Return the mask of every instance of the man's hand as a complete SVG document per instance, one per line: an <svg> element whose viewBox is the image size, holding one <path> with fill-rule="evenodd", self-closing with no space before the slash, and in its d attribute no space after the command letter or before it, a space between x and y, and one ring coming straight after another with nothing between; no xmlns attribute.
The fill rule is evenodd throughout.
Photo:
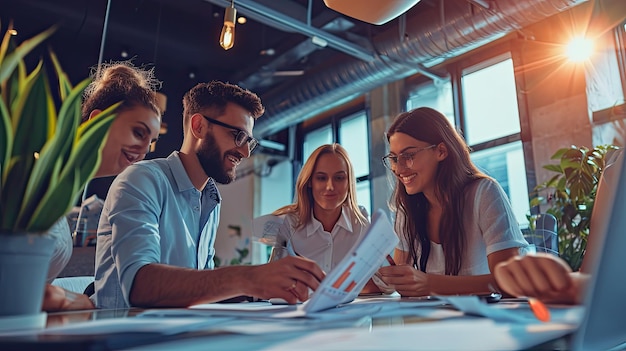
<svg viewBox="0 0 626 351"><path fill-rule="evenodd" d="M306 301L309 297L309 289L313 290L317 289L321 280L325 277L324 273L314 261L305 258L289 256L269 263L257 266L252 266L245 277L247 280L246 284L250 290L250 295L264 299L275 298L281 298L292 304L302 301Z"/></svg>
<svg viewBox="0 0 626 351"><path fill-rule="evenodd" d="M42 310L47 312L51 312L71 310L76 310L91 309L95 308L93 304L86 295L80 294L65 290L60 287L47 284L45 288Z"/></svg>
<svg viewBox="0 0 626 351"><path fill-rule="evenodd" d="M494 271L494 276L499 287L510 295L517 296L533 297L549 303L577 303L580 295L580 281L572 274L571 269L565 261L551 254L537 253L536 255L518 256L498 264Z"/></svg>

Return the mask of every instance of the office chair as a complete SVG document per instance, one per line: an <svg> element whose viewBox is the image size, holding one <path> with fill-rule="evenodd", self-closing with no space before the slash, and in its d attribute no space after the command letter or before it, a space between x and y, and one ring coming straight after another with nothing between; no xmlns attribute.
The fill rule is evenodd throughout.
<svg viewBox="0 0 626 351"><path fill-rule="evenodd" d="M528 234L523 235L530 245L534 245L537 252L544 252L553 254L559 256L558 247L558 237L557 220L553 215L545 213L536 216L535 221L535 230Z"/></svg>

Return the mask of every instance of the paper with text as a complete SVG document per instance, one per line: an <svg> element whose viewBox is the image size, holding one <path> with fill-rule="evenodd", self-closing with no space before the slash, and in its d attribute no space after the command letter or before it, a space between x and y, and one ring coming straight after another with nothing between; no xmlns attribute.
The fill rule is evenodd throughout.
<svg viewBox="0 0 626 351"><path fill-rule="evenodd" d="M303 304L304 311L308 313L321 311L354 300L370 278L383 263L387 255L395 248L399 241L387 216L380 208L374 214L371 224L363 237L324 279L308 301Z"/></svg>

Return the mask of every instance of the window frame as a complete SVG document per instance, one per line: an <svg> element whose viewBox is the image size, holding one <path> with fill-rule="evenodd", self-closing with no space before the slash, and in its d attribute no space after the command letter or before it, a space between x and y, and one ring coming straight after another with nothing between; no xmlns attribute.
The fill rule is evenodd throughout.
<svg viewBox="0 0 626 351"><path fill-rule="evenodd" d="M301 141L297 143L295 156L299 166L294 172L293 184L295 184L298 175L305 161L303 153L304 142L306 134L320 129L330 125L332 138L333 142L341 144L340 133L341 121L352 118L360 115L364 116L367 128L367 134L366 139L368 142L368 153L370 149L369 144L371 140L370 136L371 130L371 112L364 103L360 103L353 106L343 109L338 112L325 116L321 116L305 123L299 124L297 130L297 140ZM371 163L369 166L370 170L367 174L356 178L356 184L365 181L369 181L369 207L373 207L373 197Z"/></svg>
<svg viewBox="0 0 626 351"><path fill-rule="evenodd" d="M516 38L505 42L496 44L486 49L474 52L470 55L465 55L444 66L443 69L447 70L450 76L450 82L452 86L452 92L455 126L464 136L467 129L467 118L463 98L464 94L462 83L463 76L477 71L508 59L512 59L514 71L520 128L519 133L514 133L479 143L468 145L472 152L481 151L514 142L521 141L524 158L525 177L527 184L526 194L530 194L536 185L534 159L530 131L530 120L525 95L518 92L524 89L524 82L515 70L517 62L521 62L521 46ZM405 107L413 90L429 81L428 77L421 76L407 79L405 87ZM531 213L537 209L530 208Z"/></svg>

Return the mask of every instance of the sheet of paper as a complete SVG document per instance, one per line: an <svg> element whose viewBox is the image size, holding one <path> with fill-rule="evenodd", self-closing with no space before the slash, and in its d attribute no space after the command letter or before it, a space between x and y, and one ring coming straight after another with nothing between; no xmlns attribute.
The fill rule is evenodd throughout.
<svg viewBox="0 0 626 351"><path fill-rule="evenodd" d="M10 335L29 335L33 334L46 335L101 335L119 333L156 333L164 335L172 335L184 332L188 332L223 324L227 321L233 320L233 318L213 318L186 316L187 317L172 317L170 318L161 316L158 318L138 317L118 318L95 320L91 320L46 328L41 330L19 332Z"/></svg>
<svg viewBox="0 0 626 351"><path fill-rule="evenodd" d="M482 318L465 318L445 320L435 322L398 325L387 327L376 327L372 329L357 328L347 329L331 329L316 331L267 348L264 350L279 351L289 351L296 350L301 351L330 349L331 350L465 350L469 348L473 350L513 350L526 349L563 336L573 331L574 327L570 325L550 323L536 324L504 323Z"/></svg>
<svg viewBox="0 0 626 351"><path fill-rule="evenodd" d="M195 305L187 309L154 310L143 312L141 316L170 317L200 317L217 316L261 320L284 320L303 319L323 321L330 321L352 319L357 319L363 316L371 316L378 312L382 309L381 305L369 304L350 304L343 306L318 312L306 312L303 304L293 305L272 305L268 303L260 302L252 303L230 304L211 304Z"/></svg>
<svg viewBox="0 0 626 351"><path fill-rule="evenodd" d="M319 311L352 301L362 289L371 277L382 264L386 257L395 247L399 241L385 213L380 209L374 214L372 222L363 238L359 241L331 272L324 279L308 301L304 303L304 308L307 313Z"/></svg>
<svg viewBox="0 0 626 351"><path fill-rule="evenodd" d="M250 303L243 303L221 304L217 303L193 305L186 309L167 309L149 310L140 314L140 316L161 317L212 317L216 316L223 317L240 318L263 319L267 319L284 318L276 315L280 313L286 313L290 312L295 313L293 317L303 317L305 312L298 312L298 305L273 305L267 302L254 302Z"/></svg>
<svg viewBox="0 0 626 351"><path fill-rule="evenodd" d="M517 303L512 305L504 303L499 303L489 304L482 301L477 296L438 296L441 300L450 304L460 311L470 315L486 317L496 321L524 323L535 323L538 321L530 309L527 304L523 304ZM574 307L562 308L549 307L551 314L551 321L576 325L582 320L584 309L582 306L572 306Z"/></svg>

